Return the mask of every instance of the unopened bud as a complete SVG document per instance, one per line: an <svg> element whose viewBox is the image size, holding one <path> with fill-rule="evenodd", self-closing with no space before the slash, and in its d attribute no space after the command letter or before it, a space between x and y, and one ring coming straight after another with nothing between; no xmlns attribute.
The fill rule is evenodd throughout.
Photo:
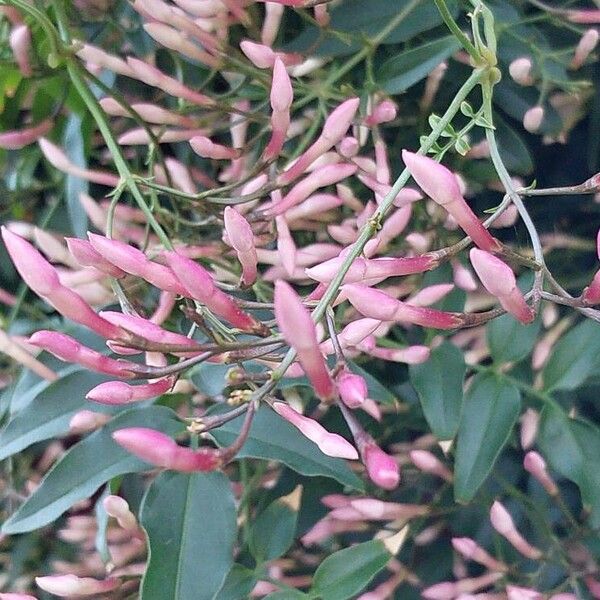
<svg viewBox="0 0 600 600"><path fill-rule="evenodd" d="M534 106L526 111L523 118L523 126L528 132L533 133L537 132L541 125L544 118L544 108L541 106Z"/></svg>

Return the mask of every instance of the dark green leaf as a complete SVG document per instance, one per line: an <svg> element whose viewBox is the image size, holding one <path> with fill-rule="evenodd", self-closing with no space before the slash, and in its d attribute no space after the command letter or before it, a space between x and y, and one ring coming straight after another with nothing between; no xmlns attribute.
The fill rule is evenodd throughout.
<svg viewBox="0 0 600 600"><path fill-rule="evenodd" d="M230 369L231 365L220 364L205 362L199 364L190 371L190 379L198 391L208 396L213 397L220 394L226 386L225 375Z"/></svg>
<svg viewBox="0 0 600 600"><path fill-rule="evenodd" d="M85 400L85 394L93 387L107 380L107 376L80 369L67 375L56 381L42 387L42 391L30 402L23 409L18 412L0 433L0 460L16 453L36 442L64 434L68 429L70 419L76 411L86 407L91 409L91 404Z"/></svg>
<svg viewBox="0 0 600 600"><path fill-rule="evenodd" d="M507 314L492 320L486 327L486 335L492 358L499 363L520 361L530 354L536 341L541 325L541 321L538 317L532 324L525 325L516 320L513 316Z"/></svg>
<svg viewBox="0 0 600 600"><path fill-rule="evenodd" d="M576 483L580 490L583 502L590 511L590 525L595 528L600 527L600 471L597 466L600 453L600 430L591 424L584 421L570 418L558 405L547 404L542 411L539 431L537 439L541 450L551 467L568 479Z"/></svg>
<svg viewBox="0 0 600 600"><path fill-rule="evenodd" d="M496 129L496 137L500 154L508 170L523 175L530 174L533 170L533 160L530 152L521 135L506 123L499 115L494 114L494 122Z"/></svg>
<svg viewBox="0 0 600 600"><path fill-rule="evenodd" d="M403 92L414 84L428 76L434 68L460 48L460 44L454 36L450 35L429 42L401 53L386 61L381 67L377 74L377 80L388 93L395 94Z"/></svg>
<svg viewBox="0 0 600 600"><path fill-rule="evenodd" d="M175 436L183 427L173 411L164 407L153 406L146 408L136 408L119 415L102 428L96 431L71 448L47 474L37 489L3 525L2 532L10 534L19 533L39 528L53 521L75 503L90 496L104 483L116 476L126 473L145 470L149 468L147 464L127 452L114 442L110 434L116 430L128 427L148 427Z"/></svg>
<svg viewBox="0 0 600 600"><path fill-rule="evenodd" d="M594 321L586 320L573 328L557 343L543 371L544 390L548 391L553 390L571 390L580 386L591 376L595 374L600 364L600 325Z"/></svg>
<svg viewBox="0 0 600 600"><path fill-rule="evenodd" d="M457 439L454 488L457 501L467 502L472 499L491 471L499 454L506 443L519 414L521 403L519 389L492 373L477 375L472 382L470 388L465 396Z"/></svg>
<svg viewBox="0 0 600 600"><path fill-rule="evenodd" d="M410 366L410 379L419 396L424 414L434 434L441 440L448 440L453 438L458 428L463 398L463 380L466 369L462 352L452 344L447 341L432 351L430 358L427 362Z"/></svg>
<svg viewBox="0 0 600 600"><path fill-rule="evenodd" d="M233 563L233 548L236 536L236 511L231 485L227 477L222 472L185 474L172 472L164 472L156 478L148 490L142 506L140 520L148 535L150 557L141 588L141 600L211 600L220 589Z"/></svg>
<svg viewBox="0 0 600 600"><path fill-rule="evenodd" d="M311 590L311 594L327 600L344 600L348 598L352 598L367 586L370 581L386 566L390 559L390 554L381 540L371 540L336 552L325 559L315 573Z"/></svg>
<svg viewBox="0 0 600 600"><path fill-rule="evenodd" d="M215 600L242 600L248 598L258 579L253 571L239 564L235 563L232 567L227 576L223 585L215 597Z"/></svg>
<svg viewBox="0 0 600 600"><path fill-rule="evenodd" d="M342 459L332 458L321 453L317 446L310 441L291 425L277 415L269 408L263 407L256 413L248 439L236 457L241 458L257 458L280 461L299 473L310 476L316 476L321 475L335 479L341 483L362 491L363 485L360 479L353 473ZM232 443L239 432L243 417L239 417L213 431L212 434L220 446L226 446Z"/></svg>
<svg viewBox="0 0 600 600"><path fill-rule="evenodd" d="M282 556L289 548L293 542L295 535L298 513L279 498L270 504L254 520L251 527L249 544L252 554L259 564Z"/></svg>
<svg viewBox="0 0 600 600"><path fill-rule="evenodd" d="M88 219L79 199L80 194L88 192L88 182L78 177L67 174L65 180L65 194L68 211L72 229L74 234L79 237L85 237L88 227ZM63 137L63 147L67 155L74 164L79 167L84 169L88 168L85 156L85 142L82 129L83 122L80 116L72 112L68 117Z"/></svg>
<svg viewBox="0 0 600 600"><path fill-rule="evenodd" d="M299 591L289 589L291 590L281 590L270 594L263 599L265 600L301 600L310 598L312 597Z"/></svg>

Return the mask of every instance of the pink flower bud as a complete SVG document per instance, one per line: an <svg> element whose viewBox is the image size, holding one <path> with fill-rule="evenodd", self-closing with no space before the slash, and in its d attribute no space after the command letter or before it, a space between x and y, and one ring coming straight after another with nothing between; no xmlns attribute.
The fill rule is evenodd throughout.
<svg viewBox="0 0 600 600"><path fill-rule="evenodd" d="M437 284L425 287L409 298L408 303L414 306L429 306L441 300L454 290L454 285L446 283L444 284Z"/></svg>
<svg viewBox="0 0 600 600"><path fill-rule="evenodd" d="M271 118L271 122L272 136L263 154L263 159L267 161L271 160L278 156L283 146L290 123L290 108L293 101L293 91L291 82L283 63L279 58L275 58L270 96L270 102L273 110Z"/></svg>
<svg viewBox="0 0 600 600"><path fill-rule="evenodd" d="M249 40L243 40L240 44L240 48L249 60L258 68L263 69L272 68L274 64L276 56L274 51L268 46L256 43Z"/></svg>
<svg viewBox="0 0 600 600"><path fill-rule="evenodd" d="M217 58L205 51L188 39L186 34L170 26L163 23L154 22L143 24L144 31L160 44L198 62L213 68L219 68L220 62Z"/></svg>
<svg viewBox="0 0 600 600"><path fill-rule="evenodd" d="M454 283L461 289L468 291L475 291L477 288L477 284L473 276L472 272L463 265L457 260L452 263Z"/></svg>
<svg viewBox="0 0 600 600"><path fill-rule="evenodd" d="M78 49L76 53L78 57L84 61L112 71L116 73L130 77L135 77L134 71L125 61L118 57L110 54L95 46L84 43L78 40L74 40L74 44Z"/></svg>
<svg viewBox="0 0 600 600"><path fill-rule="evenodd" d="M600 23L600 9L581 9L579 10L571 10L567 11L566 15L568 20L572 22L579 23Z"/></svg>
<svg viewBox="0 0 600 600"><path fill-rule="evenodd" d="M500 244L479 221L462 196L456 176L444 166L429 158L403 150L402 155L403 160L412 176L425 193L444 208L456 221L478 247L493 252L500 250Z"/></svg>
<svg viewBox="0 0 600 600"><path fill-rule="evenodd" d="M352 409L358 408L364 403L367 398L368 392L367 384L364 378L346 370L342 370L336 378L336 384L341 399L345 405Z"/></svg>
<svg viewBox="0 0 600 600"><path fill-rule="evenodd" d="M380 241L380 248L384 248L391 241L404 231L410 220L412 213L412 206L409 204L391 212L386 218L380 231L377 236Z"/></svg>
<svg viewBox="0 0 600 600"><path fill-rule="evenodd" d="M224 211L224 217L225 231L230 244L232 245L242 266L242 283L246 286L252 285L256 279L257 275L257 258L253 232L249 223L240 213L230 206L227 206Z"/></svg>
<svg viewBox="0 0 600 600"><path fill-rule="evenodd" d="M596 29L588 29L581 38L575 50L575 53L570 65L571 70L580 68L597 45L600 34Z"/></svg>
<svg viewBox="0 0 600 600"><path fill-rule="evenodd" d="M215 314L227 320L233 325L245 331L258 332L264 332L264 326L250 315L239 308L234 299L215 287L212 277L202 266L192 260L181 255L176 252L166 252L163 256L184 289L184 296L193 298L203 303Z"/></svg>
<svg viewBox="0 0 600 600"><path fill-rule="evenodd" d="M33 73L29 59L29 55L31 48L31 35L29 27L23 23L12 28L9 38L9 43L20 72L25 77L30 77Z"/></svg>
<svg viewBox="0 0 600 600"><path fill-rule="evenodd" d="M451 600L456 597L457 593L456 584L452 582L443 582L430 586L421 592L421 596L427 600Z"/></svg>
<svg viewBox="0 0 600 600"><path fill-rule="evenodd" d="M541 125L544 118L544 108L540 106L534 106L526 111L523 118L523 126L528 132L533 133L537 132Z"/></svg>
<svg viewBox="0 0 600 600"><path fill-rule="evenodd" d="M103 499L103 505L108 515L116 519L121 528L128 531L136 531L138 528L137 520L135 516L131 511L128 503L125 499L115 495L109 495Z"/></svg>
<svg viewBox="0 0 600 600"><path fill-rule="evenodd" d="M433 474L449 482L453 481L453 476L451 472L435 455L428 451L424 450L414 450L410 452L410 457L415 466L424 472Z"/></svg>
<svg viewBox="0 0 600 600"><path fill-rule="evenodd" d="M511 585L507 585L506 589L508 600L542 600L544 596L539 592L530 588L525 588Z"/></svg>
<svg viewBox="0 0 600 600"><path fill-rule="evenodd" d="M30 243L3 227L2 228L2 237L13 262L17 270L25 282L33 291L44 299L60 313L74 321L88 327L100 335L109 338L118 338L123 334L121 330L96 314L80 295L65 287L60 283L57 271Z"/></svg>
<svg viewBox="0 0 600 600"><path fill-rule="evenodd" d="M65 238L69 250L75 259L80 265L85 266L93 267L115 278L121 278L125 276L126 272L120 269L102 257L93 247L89 241L76 238Z"/></svg>
<svg viewBox="0 0 600 600"><path fill-rule="evenodd" d="M86 395L87 399L98 403L112 405L118 405L155 398L167 392L173 386L173 379L166 377L150 383L133 386L121 381L111 381L100 384L89 391Z"/></svg>
<svg viewBox="0 0 600 600"><path fill-rule="evenodd" d="M523 414L520 420L521 424L520 437L521 446L525 451L532 446L536 438L538 429L540 416L538 412L533 409L528 408Z"/></svg>
<svg viewBox="0 0 600 600"><path fill-rule="evenodd" d="M137 427L117 430L112 435L113 439L122 447L139 458L153 465L171 470L183 472L213 471L221 466L222 460L218 451L212 448L201 448L195 451L188 448L179 446L172 438L160 432L148 428Z"/></svg>
<svg viewBox="0 0 600 600"><path fill-rule="evenodd" d="M270 46L272 45L276 38L284 11L284 6L276 2L269 1L264 3L265 5L265 15L263 21L261 35L261 40L265 45Z"/></svg>
<svg viewBox="0 0 600 600"><path fill-rule="evenodd" d="M312 384L317 395L322 399L331 399L335 394L335 387L322 354L319 349L315 325L308 311L303 305L300 299L291 286L282 280L276 282L274 299L275 309L275 317L280 330L286 341L297 352L299 361Z"/></svg>
<svg viewBox="0 0 600 600"><path fill-rule="evenodd" d="M296 225L295 221L300 221L304 219L309 219L318 218L318 216L342 205L342 200L337 196L331 194L319 193L311 196L298 205L291 208L285 212L285 217L287 222Z"/></svg>
<svg viewBox="0 0 600 600"><path fill-rule="evenodd" d="M556 496L559 492L555 482L551 478L547 471L546 463L540 454L534 451L530 451L525 456L523 464L525 469L539 481L549 495Z"/></svg>
<svg viewBox="0 0 600 600"><path fill-rule="evenodd" d="M473 540L467 537L461 538L452 538L452 544L455 550L461 554L466 560L473 560L481 564L490 570L503 572L508 570L508 567L502 562L494 558L490 555Z"/></svg>
<svg viewBox="0 0 600 600"><path fill-rule="evenodd" d="M375 107L373 111L365 120L365 124L369 127L394 120L397 114L397 108L394 102L388 100L384 100Z"/></svg>
<svg viewBox="0 0 600 600"><path fill-rule="evenodd" d="M490 520L494 529L504 537L522 554L530 559L537 560L541 558L542 552L538 549L528 543L517 530L511 517L507 510L499 501L495 501L490 511Z"/></svg>
<svg viewBox="0 0 600 600"><path fill-rule="evenodd" d="M0 600L37 600L35 597L27 594L19 593L0 593Z"/></svg>
<svg viewBox="0 0 600 600"><path fill-rule="evenodd" d="M360 344L358 348L368 355L388 361L409 364L420 364L427 361L430 357L431 351L429 347L421 345L415 345L402 348L392 348L373 346L364 344Z"/></svg>
<svg viewBox="0 0 600 600"><path fill-rule="evenodd" d="M287 185L299 176L320 156L329 150L339 142L345 135L351 123L358 108L360 102L360 98L353 98L344 102L333 111L325 121L321 134L314 144L305 151L292 166L279 176L278 183L282 185Z"/></svg>
<svg viewBox="0 0 600 600"><path fill-rule="evenodd" d="M561 594L556 594L551 596L548 600L577 600L577 596L575 594L567 593L559 593Z"/></svg>
<svg viewBox="0 0 600 600"><path fill-rule="evenodd" d="M36 332L30 337L29 342L33 345L44 349L63 361L82 365L94 371L124 378L130 378L134 375L129 369L130 364L122 360L116 360L103 355L96 351L84 346L76 340L68 335L52 331L41 330Z"/></svg>
<svg viewBox="0 0 600 600"><path fill-rule="evenodd" d="M74 414L69 423L69 433L72 435L80 435L98 429L107 423L111 419L110 415L103 414L88 410L81 410Z"/></svg>
<svg viewBox="0 0 600 600"><path fill-rule="evenodd" d="M284 197L281 201L268 207L265 211L266 216L274 216L283 213L293 206L297 205L304 200L317 189L334 184L347 178L354 174L358 168L354 165L346 164L334 164L325 166L315 170L292 188Z"/></svg>
<svg viewBox="0 0 600 600"><path fill-rule="evenodd" d="M282 264L287 272L290 276L293 274L296 264L297 249L288 227L286 219L280 215L275 218L277 234L277 250Z"/></svg>
<svg viewBox="0 0 600 600"><path fill-rule="evenodd" d="M373 498L356 498L350 500L350 507L359 513L362 519L387 521L396 520L406 520L425 515L429 513L429 509L426 505L386 502Z"/></svg>
<svg viewBox="0 0 600 600"><path fill-rule="evenodd" d="M39 124L18 130L5 131L0 134L0 148L11 150L17 150L35 142L39 139L47 134L54 126L54 122L50 119L39 122Z"/></svg>
<svg viewBox="0 0 600 600"><path fill-rule="evenodd" d="M342 291L353 306L364 316L385 321L396 321L414 324L439 329L452 329L461 325L463 319L456 313L451 313L423 307L415 307L390 297L382 291L357 284L347 284L342 287Z"/></svg>
<svg viewBox="0 0 600 600"><path fill-rule="evenodd" d="M471 263L488 292L497 297L504 309L523 323L530 323L535 317L535 313L527 304L517 285L515 276L511 269L500 259L485 251L474 248L470 252Z"/></svg>
<svg viewBox="0 0 600 600"><path fill-rule="evenodd" d="M95 234L88 233L89 240L94 249L108 261L128 273L142 278L160 289L178 294L185 295L185 290L179 281L167 267L150 261L143 252L123 242Z"/></svg>
<svg viewBox="0 0 600 600"><path fill-rule="evenodd" d="M58 575L39 577L35 578L37 585L45 591L60 597L87 596L110 592L116 589L120 586L120 580L116 578L108 578L104 580L99 580L88 577L79 577L75 575L67 574L69 575Z"/></svg>
<svg viewBox="0 0 600 600"><path fill-rule="evenodd" d="M349 136L342 138L338 148L339 154L345 158L351 158L356 156L360 148L358 140L356 138Z"/></svg>
<svg viewBox="0 0 600 600"><path fill-rule="evenodd" d="M524 86L529 86L533 84L533 78L531 74L532 68L532 63L530 58L526 57L521 57L512 61L509 65L509 73L512 79L517 83Z"/></svg>
<svg viewBox="0 0 600 600"><path fill-rule="evenodd" d="M358 459L358 453L354 447L340 435L329 432L316 421L305 416L299 413L286 403L280 402L274 402L272 407L280 416L293 425L306 437L318 446L323 453L329 456L353 460Z"/></svg>
<svg viewBox="0 0 600 600"><path fill-rule="evenodd" d="M212 142L208 137L202 136L194 136L189 142L194 152L200 156L217 160L234 159L238 158L240 154L239 150L231 148Z"/></svg>
<svg viewBox="0 0 600 600"><path fill-rule="evenodd" d="M387 490L392 490L396 488L400 481L400 469L395 459L391 456L387 454L372 441L359 448L361 459L366 468L368 476L377 486Z"/></svg>
<svg viewBox="0 0 600 600"><path fill-rule="evenodd" d="M168 76L155 67L141 60L131 57L127 57L127 64L131 71L128 76L135 78L150 86L158 88L175 97L179 97L199 106L209 106L214 105L215 101L210 97L192 90L176 79Z"/></svg>

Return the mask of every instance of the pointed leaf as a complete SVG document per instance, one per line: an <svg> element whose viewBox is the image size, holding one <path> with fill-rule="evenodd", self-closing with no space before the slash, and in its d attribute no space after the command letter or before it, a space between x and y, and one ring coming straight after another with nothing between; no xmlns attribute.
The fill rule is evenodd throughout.
<svg viewBox="0 0 600 600"><path fill-rule="evenodd" d="M222 586L233 563L233 550L236 534L236 512L231 483L222 472L185 474L165 471L154 480L147 492L141 510L140 520L147 533L149 542L149 563L142 583L141 600L211 600Z"/></svg>
<svg viewBox="0 0 600 600"><path fill-rule="evenodd" d="M486 327L486 334L488 343L492 357L497 363L512 362L516 362L521 360L530 354L536 341L541 325L541 318L536 318L531 324L525 325L516 320L512 315L506 314L492 320Z"/></svg>
<svg viewBox="0 0 600 600"><path fill-rule="evenodd" d="M463 381L466 368L462 352L452 344L447 341L432 351L430 358L427 362L410 366L410 379L419 396L425 417L435 435L441 440L448 440L453 438L458 428L463 400Z"/></svg>
<svg viewBox="0 0 600 600"><path fill-rule="evenodd" d="M118 429L129 427L149 427L174 436L182 430L182 425L173 411L165 407L153 406L146 408L138 408L120 414L102 428L94 432L74 446L62 457L46 475L37 489L3 525L2 531L8 534L21 533L42 527L53 521L78 501L89 497L104 483L116 476L132 472L147 470L149 465L128 453L112 440L111 434Z"/></svg>
<svg viewBox="0 0 600 600"><path fill-rule="evenodd" d="M381 540L371 540L336 552L325 559L316 571L310 594L328 600L344 600L348 598L354 598L386 565L392 557Z"/></svg>
<svg viewBox="0 0 600 600"><path fill-rule="evenodd" d="M476 375L465 397L457 439L454 488L457 501L466 503L472 499L491 471L499 454L506 443L519 414L521 404L519 389L492 373Z"/></svg>

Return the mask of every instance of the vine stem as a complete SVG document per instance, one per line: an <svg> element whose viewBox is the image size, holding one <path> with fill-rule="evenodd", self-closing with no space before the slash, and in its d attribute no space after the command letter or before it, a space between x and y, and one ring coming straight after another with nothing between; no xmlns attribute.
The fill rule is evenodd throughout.
<svg viewBox="0 0 600 600"><path fill-rule="evenodd" d="M450 12L444 0L434 0L434 1L439 12L447 27L458 40L474 61L479 62L481 59L480 53L474 45L460 28Z"/></svg>

